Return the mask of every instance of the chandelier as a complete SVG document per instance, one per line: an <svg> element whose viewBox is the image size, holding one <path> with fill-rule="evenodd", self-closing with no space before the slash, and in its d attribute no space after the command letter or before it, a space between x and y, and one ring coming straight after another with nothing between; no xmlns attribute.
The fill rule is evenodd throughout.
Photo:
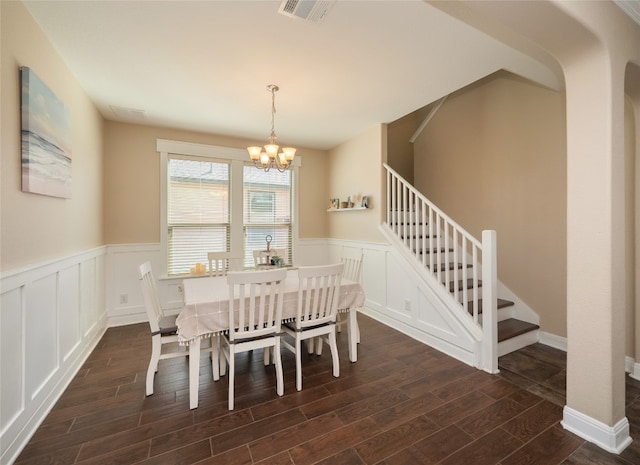
<svg viewBox="0 0 640 465"><path fill-rule="evenodd" d="M271 119L271 131L268 144L263 147L253 146L247 148L250 157L256 167L268 172L271 168L275 167L278 171L282 172L290 168L295 156L296 149L289 147L283 147L281 152L279 152L279 147L276 143L276 137L274 128L275 104L275 94L279 89L278 85L271 84L266 87L267 91L271 92L272 96Z"/></svg>

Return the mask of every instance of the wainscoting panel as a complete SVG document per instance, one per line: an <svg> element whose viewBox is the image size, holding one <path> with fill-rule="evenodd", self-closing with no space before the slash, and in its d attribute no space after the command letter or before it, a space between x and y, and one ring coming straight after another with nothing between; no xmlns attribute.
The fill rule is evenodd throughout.
<svg viewBox="0 0 640 465"><path fill-rule="evenodd" d="M3 292L0 298L0 365L2 372L0 383L0 433L3 437L9 425L13 424L24 408L24 361L25 357L24 348L24 315L22 301L23 287L18 287L7 292Z"/></svg>
<svg viewBox="0 0 640 465"><path fill-rule="evenodd" d="M80 307L79 281L80 277L78 267L73 266L59 272L59 277L58 290L59 294L58 301L58 309L60 320L66 323L59 329L60 337L60 350L64 362L71 357L80 342L81 336L81 331L80 320L81 316Z"/></svg>
<svg viewBox="0 0 640 465"><path fill-rule="evenodd" d="M109 327L138 323L147 321L147 317L138 274L138 266L146 261L150 261L157 283L157 288L161 304L167 313L178 313L180 305L180 296L176 285L173 290L169 284L177 283L181 280L163 278L161 274L162 264L161 248L159 243L147 243L143 244L122 244L109 246L107 257L106 302ZM170 295L174 289L176 295Z"/></svg>
<svg viewBox="0 0 640 465"><path fill-rule="evenodd" d="M402 255L397 253L391 245L332 241L332 250L347 247L360 246L363 251L363 272L362 281L367 299L364 313L414 338L470 365L477 365L475 353L477 349L476 343L455 318L443 309L438 296L420 278L413 268L406 263Z"/></svg>
<svg viewBox="0 0 640 465"><path fill-rule="evenodd" d="M26 299L25 307L26 311L25 342L26 396L28 401L33 400L43 387L45 383L58 368L58 335L55 329L58 327L57 314L57 273L35 280L25 287Z"/></svg>
<svg viewBox="0 0 640 465"><path fill-rule="evenodd" d="M4 273L0 277L0 359L2 374L0 381L0 465L10 464L46 416L100 339L107 326L104 298L104 274L106 247L101 247L42 264Z"/></svg>

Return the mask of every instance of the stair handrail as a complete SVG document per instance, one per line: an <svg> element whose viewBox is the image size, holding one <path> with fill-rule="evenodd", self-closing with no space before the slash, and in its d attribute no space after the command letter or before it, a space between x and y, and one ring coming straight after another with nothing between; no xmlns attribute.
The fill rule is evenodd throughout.
<svg viewBox="0 0 640 465"><path fill-rule="evenodd" d="M476 238L429 200L420 192L397 172L387 164L383 162L383 165L387 170L389 172L399 179L406 185L408 189L428 205L443 218L457 229L465 234L469 240L473 241L478 247L482 247L481 241ZM387 189L387 224L389 221L389 189Z"/></svg>
<svg viewBox="0 0 640 465"><path fill-rule="evenodd" d="M491 230L483 231L481 242L429 200L388 164L382 163L387 172L386 181L386 220L387 226L432 275L450 292L454 301L461 306L466 317L470 311L474 322L482 328L481 352L477 358L478 365L487 372L494 373L498 372L497 361L497 261L496 232ZM480 299L482 299L482 324L480 320ZM483 290L481 298L480 293L481 285Z"/></svg>

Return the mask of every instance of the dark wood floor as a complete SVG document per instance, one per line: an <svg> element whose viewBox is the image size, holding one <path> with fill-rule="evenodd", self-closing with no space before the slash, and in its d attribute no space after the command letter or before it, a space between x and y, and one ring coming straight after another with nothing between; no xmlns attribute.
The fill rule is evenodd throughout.
<svg viewBox="0 0 640 465"><path fill-rule="evenodd" d="M97 347L19 457L17 464L203 464L347 464L411 465L420 464L472 465L559 464L640 464L640 382L627 380L627 414L635 441L619 456L607 454L560 427L564 394L566 358L563 352L538 344L501 358L501 374L493 376L465 365L360 314L361 340L358 363L348 363L346 332L340 333L341 377L331 377L330 352L326 349L322 356L306 355L303 360L304 390L296 393L293 354L283 351L285 374L285 397L276 396L273 367L263 367L261 351L237 358L236 410L227 411L227 379L213 383L207 359L202 364L199 409L188 410L188 362L183 358L161 361L153 396L144 397L145 374L150 352L148 325L142 324L109 329Z"/></svg>

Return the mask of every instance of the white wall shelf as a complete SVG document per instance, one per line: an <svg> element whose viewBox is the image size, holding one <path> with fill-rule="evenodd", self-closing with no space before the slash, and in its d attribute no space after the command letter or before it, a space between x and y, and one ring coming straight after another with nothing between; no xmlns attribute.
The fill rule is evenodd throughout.
<svg viewBox="0 0 640 465"><path fill-rule="evenodd" d="M351 211L362 210L366 210L369 208L365 207L353 207L349 208L343 208L327 209L327 212L338 212Z"/></svg>

